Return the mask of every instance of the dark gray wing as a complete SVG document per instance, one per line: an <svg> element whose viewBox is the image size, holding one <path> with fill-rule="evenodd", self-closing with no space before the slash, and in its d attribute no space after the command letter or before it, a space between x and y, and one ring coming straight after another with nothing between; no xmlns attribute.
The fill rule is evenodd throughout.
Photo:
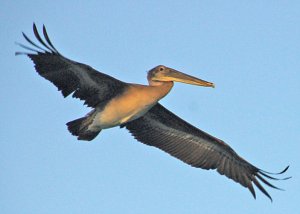
<svg viewBox="0 0 300 214"><path fill-rule="evenodd" d="M253 183L268 197L272 200L271 196L268 193L261 185L258 180L271 187L278 189L278 188L269 183L265 178L276 180L278 179L270 176L267 172L261 170L249 163L238 155L229 145L218 139L196 128L183 120L159 104L157 104L147 113L142 117L124 125L137 140L147 145L156 147L164 151L186 163L194 167L205 169L216 169L220 173L248 188L255 198L255 191L252 184ZM288 168L277 174L283 174Z"/></svg>
<svg viewBox="0 0 300 214"><path fill-rule="evenodd" d="M126 88L127 84L112 77L94 70L93 68L87 65L76 62L66 58L58 52L49 39L45 26L43 26L43 31L44 41L41 37L38 32L35 24L33 24L33 29L36 39L40 42L40 46L33 42L23 33L24 38L31 44L33 48L20 44L20 46L35 53L16 52L16 55L20 54L24 54L31 58L35 65L35 69L40 75L53 83L62 93L64 98L73 93L73 97L75 97L85 101L85 104L91 107L95 107L100 103L106 102L115 96L123 92Z"/></svg>

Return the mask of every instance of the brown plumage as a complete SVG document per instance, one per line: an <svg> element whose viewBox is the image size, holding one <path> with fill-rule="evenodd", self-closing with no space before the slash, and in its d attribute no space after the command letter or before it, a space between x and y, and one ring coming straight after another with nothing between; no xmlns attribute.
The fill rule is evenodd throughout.
<svg viewBox="0 0 300 214"><path fill-rule="evenodd" d="M87 65L70 60L60 54L51 42L43 25L43 31L44 41L40 36L34 23L33 30L36 38L42 47L33 42L23 33L24 37L33 48L19 44L22 47L32 52L16 52L16 55L25 54L34 62L36 71L40 75L54 84L62 93L64 97L71 95L84 101L84 103L94 109L85 116L67 123L69 131L79 139L89 141L95 138L101 130L115 126L126 127L137 140L147 145L156 147L166 152L180 160L194 167L205 169L215 169L220 173L248 188L254 197L256 197L253 184L268 197L272 200L269 194L260 183L261 182L272 188L279 189L270 183L266 179L279 180L268 173L254 166L242 158L228 145L222 141L204 132L181 119L158 103L173 87L173 82L181 82L201 86L214 87L213 83L202 80L161 65L151 69L148 73L149 86L126 83L98 71ZM287 166L283 171L276 174L283 174L288 168Z"/></svg>

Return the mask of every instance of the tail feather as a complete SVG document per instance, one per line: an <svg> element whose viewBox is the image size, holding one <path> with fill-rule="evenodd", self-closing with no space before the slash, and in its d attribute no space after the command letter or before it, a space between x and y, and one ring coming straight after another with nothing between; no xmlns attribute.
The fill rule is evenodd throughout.
<svg viewBox="0 0 300 214"><path fill-rule="evenodd" d="M71 121L66 124L68 127L68 129L72 135L77 136L78 136L77 138L78 140L82 140L91 141L92 140L100 133L101 129L96 131L94 131L88 130L88 127L92 121L93 117L92 119L91 116L87 115L89 116L84 117Z"/></svg>
<svg viewBox="0 0 300 214"><path fill-rule="evenodd" d="M82 118L81 118L71 121L66 124L68 127L68 129L73 135L78 136L81 128L81 125L86 118L84 117Z"/></svg>

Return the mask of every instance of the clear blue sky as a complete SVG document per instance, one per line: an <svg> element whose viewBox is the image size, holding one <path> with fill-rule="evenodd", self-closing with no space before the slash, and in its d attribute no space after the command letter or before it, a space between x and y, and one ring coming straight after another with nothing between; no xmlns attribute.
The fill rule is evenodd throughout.
<svg viewBox="0 0 300 214"><path fill-rule="evenodd" d="M300 1L123 1L12 1L2 0L0 17L1 65L0 118L0 213L187 213L294 213L299 209L300 171L300 110ZM215 83L215 89L176 84L172 91L162 102L169 109L196 126L227 142L243 157L258 167L270 171L279 171L290 163L291 167L288 173L294 179L274 183L287 191L279 191L267 188L274 200L273 204L257 190L257 200L253 199L249 191L214 171L206 171L190 167L155 148L149 147L135 141L126 130L115 128L103 131L95 140L89 143L78 141L67 131L65 123L82 116L89 111L79 100L69 98L64 99L52 84L37 75L30 60L23 56L14 57L14 52L21 49L14 42L24 42L21 31L32 37L32 25L35 21L40 28L45 23L51 39L59 51L71 59L88 64L101 71L125 81L146 84L146 71L160 63Z"/></svg>

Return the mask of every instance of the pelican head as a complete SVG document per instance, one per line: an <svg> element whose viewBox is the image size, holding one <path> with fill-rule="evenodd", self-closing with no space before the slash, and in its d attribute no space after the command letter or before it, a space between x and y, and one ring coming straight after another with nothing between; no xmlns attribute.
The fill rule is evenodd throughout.
<svg viewBox="0 0 300 214"><path fill-rule="evenodd" d="M161 65L155 67L148 72L148 79L149 83L151 83L168 82L172 81L173 82L181 82L183 83L195 85L207 87L215 87L213 83L205 81L189 75L183 73L171 68Z"/></svg>

